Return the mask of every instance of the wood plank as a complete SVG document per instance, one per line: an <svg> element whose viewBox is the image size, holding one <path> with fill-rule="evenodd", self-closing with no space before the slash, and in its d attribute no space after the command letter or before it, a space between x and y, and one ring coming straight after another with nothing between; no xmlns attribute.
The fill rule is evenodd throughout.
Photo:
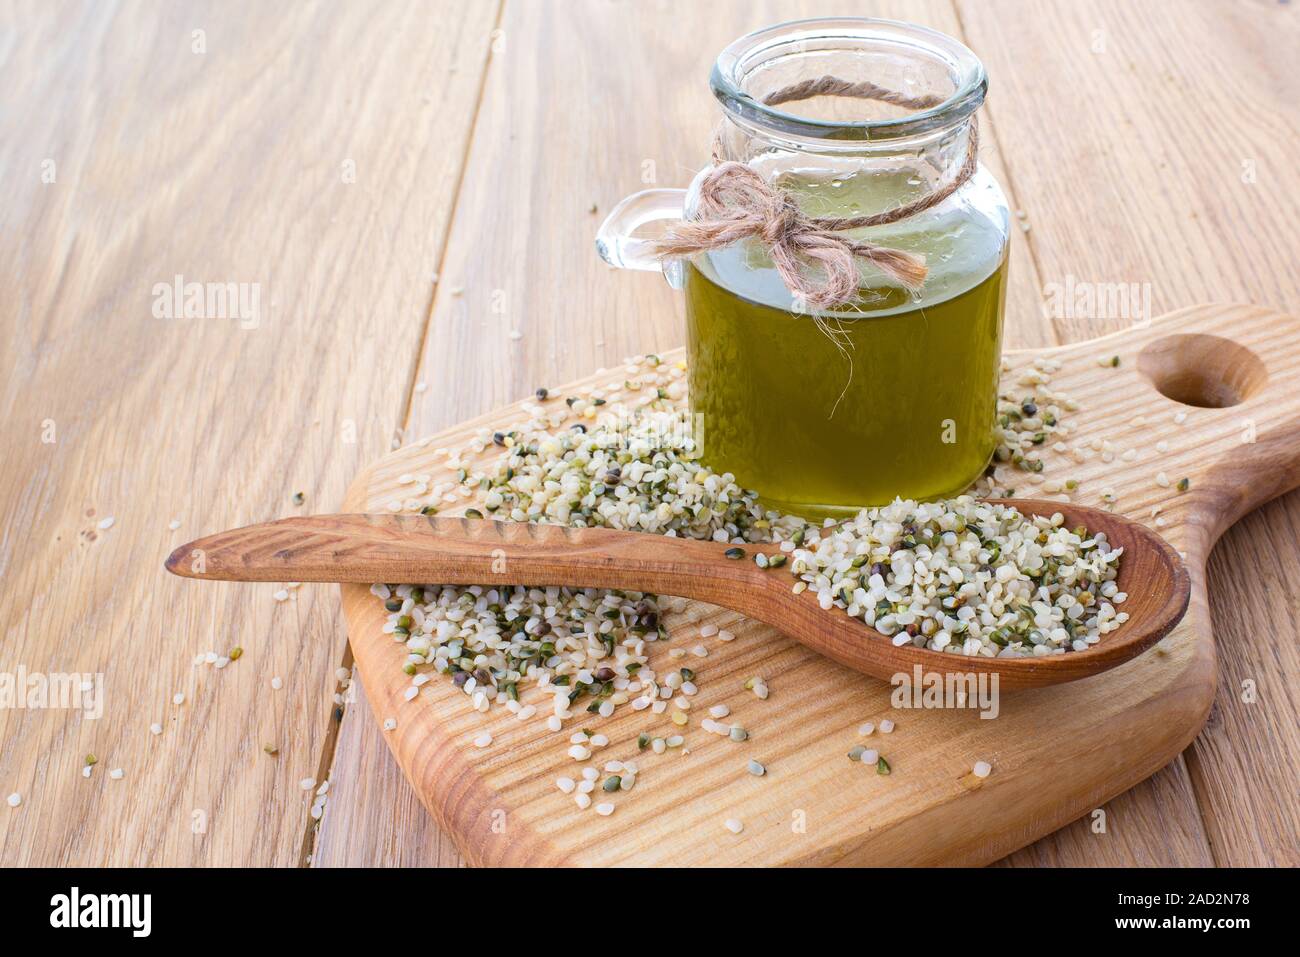
<svg viewBox="0 0 1300 957"><path fill-rule="evenodd" d="M1218 603L1213 606L1216 633L1220 636L1219 693L1205 732L1196 741L1187 758L1198 794L1209 811L1206 828L1218 863L1225 866L1300 866L1300 798L1297 794L1300 741L1296 729L1300 700L1295 683L1297 615L1300 610L1300 561L1296 546L1300 522L1300 505L1293 494L1277 506L1249 515L1214 551L1210 565L1211 578L1221 583Z"/></svg>
<svg viewBox="0 0 1300 957"><path fill-rule="evenodd" d="M1256 302L1300 314L1300 277L1293 255L1300 233L1300 174L1293 161L1300 138L1294 107L1300 83L1290 61L1300 39L1300 13L1287 4L1174 2L1076 4L1043 0L1018 4L1015 17L998 5L957 2L967 40L984 58L996 83L990 109L1031 225L1030 244L1044 284L1075 280L1101 284L1148 283L1153 313L1203 300ZM1300 668L1300 630L1293 615L1279 618L1269 604L1244 600L1263 581L1276 581L1298 565L1294 538L1272 542L1250 530L1292 528L1300 521L1300 496L1290 495L1267 506L1225 536L1216 550L1209 594L1219 628L1220 695L1210 724L1188 753L1194 787L1216 863L1238 865L1295 862L1300 801L1294 785L1300 754L1297 710L1281 677ZM1055 318L1060 335L1079 339L1126 324L1120 315ZM1238 690L1252 676L1269 705L1242 703ZM1162 834L1167 809L1150 803L1144 811L1152 834Z"/></svg>
<svg viewBox="0 0 1300 957"><path fill-rule="evenodd" d="M492 4L304 5L278 10L254 2L166 6L141 3L7 4L0 29L9 39L0 69L6 96L0 168L8 188L0 212L0 254L7 263L0 328L0 436L8 460L0 475L1 671L102 673L105 699L100 721L66 710L0 710L0 790L24 794L22 808L0 816L0 863L12 865L293 865L301 862L310 801L297 782L321 774L344 638L334 589L302 588L289 602L274 601L275 586L198 588L166 579L160 561L186 535L294 511L293 493L305 492L303 512L337 502L358 466L387 448L404 410L486 57ZM154 286L179 275L190 281L259 285L259 318L156 318ZM196 652L245 651L224 671L190 664ZM90 780L79 773L88 751L100 758Z"/></svg>
<svg viewBox="0 0 1300 957"><path fill-rule="evenodd" d="M1181 756L1146 780L1070 824L1001 860L997 866L1034 867L1168 867L1213 866L1214 862L1199 815L1192 784Z"/></svg>

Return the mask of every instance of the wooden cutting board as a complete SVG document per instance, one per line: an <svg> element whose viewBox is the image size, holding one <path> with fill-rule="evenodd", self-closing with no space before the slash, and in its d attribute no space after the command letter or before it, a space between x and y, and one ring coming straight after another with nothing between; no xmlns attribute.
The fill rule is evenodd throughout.
<svg viewBox="0 0 1300 957"><path fill-rule="evenodd" d="M1186 557L1193 579L1192 603L1182 624L1152 651L1107 674L1063 686L1002 694L997 719L983 721L976 710L894 709L888 684L845 670L762 626L711 606L692 605L666 619L672 638L650 653L657 670L668 669L670 648L706 645L709 657L680 659L700 675L685 749L658 755L636 748L640 731L665 736L679 730L667 718L623 707L608 720L583 713L554 734L537 719L521 722L503 708L476 715L466 696L438 676L408 702L403 647L381 631L385 609L364 586L341 586L357 666L378 722L397 719L388 744L425 805L474 865L959 865L991 862L1092 811L1170 762L1200 730L1215 695L1215 653L1205 586L1205 561L1217 537L1248 510L1300 484L1300 321L1268 310L1243 305L1206 305L1171 313L1151 323L1083 344L1009 354L1004 391L1040 356L1062 362L1049 386L1078 400L1069 445L1108 440L1117 454L1136 448L1134 459L1043 451L1045 480L1078 479L1074 501L1097 506L1110 490L1118 510L1157 526ZM400 474L448 472L433 449L458 445L482 427L497 429L528 418L516 404L390 454L361 473L349 489L344 511L386 511L391 500L404 498ZM616 812L607 818L579 808L553 782L582 768L566 754L569 735L580 726L600 731L611 739L593 763L633 759L640 766L635 789L613 795ZM707 706L724 702L751 738L739 745L700 728ZM878 749L893 768L887 777L845 757L857 743ZM621 367L552 392L620 386L626 376ZM1022 473L1007 472L1020 497L1048 497ZM699 638L699 626L712 623L738 635L729 643ZM859 738L860 724L893 719L894 732ZM754 674L766 678L771 696L761 701L742 686ZM1156 483L1159 474L1191 480L1186 493ZM768 767L761 779L745 770L750 757ZM486 728L494 740L485 750L471 743ZM994 769L982 780L971 773L981 759ZM728 817L745 824L739 836L723 828ZM1100 357L1119 356L1118 367L1100 365ZM458 515L473 500L439 511ZM525 697L549 710L549 697Z"/></svg>

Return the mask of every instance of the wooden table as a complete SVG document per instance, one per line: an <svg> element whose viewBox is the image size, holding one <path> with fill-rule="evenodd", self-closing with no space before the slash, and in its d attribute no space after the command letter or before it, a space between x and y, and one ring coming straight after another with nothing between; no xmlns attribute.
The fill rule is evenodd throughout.
<svg viewBox="0 0 1300 957"><path fill-rule="evenodd" d="M935 0L725 2L446 0L414 3L17 4L0 11L2 327L0 674L102 673L103 717L62 709L0 709L0 793L21 792L21 808L0 807L2 865L457 865L459 857L407 788L356 685L339 695L338 669L350 666L336 588L306 586L277 601L275 586L197 585L164 576L160 563L172 546L206 531L337 505L356 470L391 446L634 354L680 343L679 303L658 277L612 272L597 261L590 242L600 215L625 194L649 185L684 186L702 159L716 112L705 83L712 56L736 35L783 19L854 12L915 20L963 38L991 72L984 151L1027 227L1014 237L1008 344L1030 347L1096 336L1126 322L1050 315L1052 283L1149 283L1153 314L1204 301L1239 299L1300 313L1298 127L1300 10L1271 0L1122 2ZM1292 494L1253 514L1226 535L1209 569L1219 654L1219 697L1206 729L1177 761L1107 806L1104 835L1084 819L1010 856L1006 864L1300 864L1300 702L1287 678L1300 672L1300 495ZM244 310L213 300L189 315L162 288L180 281L244 284ZM319 825L300 781L328 779L332 789ZM196 653L244 650L226 669L192 664Z"/></svg>

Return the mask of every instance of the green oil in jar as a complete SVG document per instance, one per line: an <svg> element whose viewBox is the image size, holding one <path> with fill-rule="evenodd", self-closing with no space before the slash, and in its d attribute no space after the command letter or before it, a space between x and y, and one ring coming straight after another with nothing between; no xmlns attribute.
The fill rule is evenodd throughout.
<svg viewBox="0 0 1300 957"><path fill-rule="evenodd" d="M923 254L931 271L920 295L889 284L884 276L866 265L857 303L810 315L793 311L790 294L764 254L752 242L697 256L686 267L684 281L687 309L690 395L705 462L717 471L732 472L743 487L755 488L770 507L811 517L839 516L901 496L928 500L960 493L983 472L992 457L1006 274L1005 222L973 213L966 203L869 232L872 241ZM887 206L907 185L878 176L781 183L797 192L802 206L814 215L846 215Z"/></svg>

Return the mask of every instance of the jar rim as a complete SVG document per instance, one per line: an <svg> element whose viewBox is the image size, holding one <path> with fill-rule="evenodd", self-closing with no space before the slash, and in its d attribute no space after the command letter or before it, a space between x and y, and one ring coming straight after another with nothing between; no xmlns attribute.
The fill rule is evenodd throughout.
<svg viewBox="0 0 1300 957"><path fill-rule="evenodd" d="M956 124L969 116L982 105L987 89L987 74L981 61L968 47L952 37L935 30L904 21L856 17L793 20L754 31L734 41L719 54L710 74L710 87L725 111L732 117L772 131L825 140L883 140L912 136ZM814 39L840 39L861 41L874 40L913 48L945 63L953 80L953 92L938 105L900 118L852 121L822 120L801 116L762 102L743 89L747 68L761 61L761 55L777 48Z"/></svg>

